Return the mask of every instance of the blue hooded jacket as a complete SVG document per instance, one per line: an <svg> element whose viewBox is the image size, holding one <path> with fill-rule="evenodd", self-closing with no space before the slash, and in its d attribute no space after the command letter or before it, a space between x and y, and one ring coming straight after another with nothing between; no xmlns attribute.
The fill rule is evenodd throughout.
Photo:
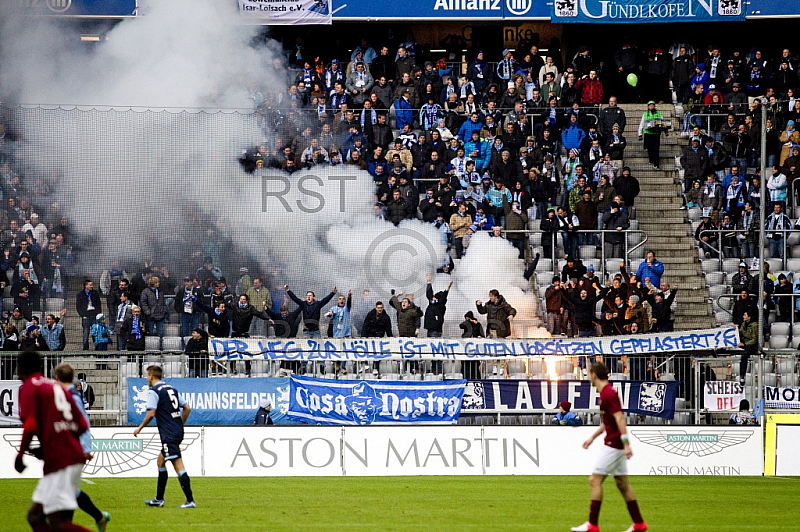
<svg viewBox="0 0 800 532"><path fill-rule="evenodd" d="M396 122L396 128L402 130L405 124L409 124L413 128L414 124L412 107L408 101L401 97L395 102Z"/></svg>
<svg viewBox="0 0 800 532"><path fill-rule="evenodd" d="M578 125L577 121L575 122L571 122L569 126L562 131L562 144L566 150L576 149L580 149L583 141L586 136L585 132Z"/></svg>
<svg viewBox="0 0 800 532"><path fill-rule="evenodd" d="M458 134L458 138L464 143L467 141L471 140L472 132L474 130L480 131L483 127L483 123L479 120L474 123L471 118L462 124L459 130Z"/></svg>
<svg viewBox="0 0 800 532"><path fill-rule="evenodd" d="M703 84L703 93L706 94L709 92L709 74L705 72L705 65L701 64L697 65L697 69L701 71L699 74L695 74L691 81L691 87L694 91L695 86L699 84Z"/></svg>

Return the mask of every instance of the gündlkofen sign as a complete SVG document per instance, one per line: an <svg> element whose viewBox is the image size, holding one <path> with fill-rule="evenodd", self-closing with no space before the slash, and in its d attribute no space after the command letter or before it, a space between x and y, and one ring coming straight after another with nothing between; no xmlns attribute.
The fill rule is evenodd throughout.
<svg viewBox="0 0 800 532"><path fill-rule="evenodd" d="M240 13L245 17L253 19L253 23L273 25L309 25L332 24L331 0L239 0Z"/></svg>
<svg viewBox="0 0 800 532"><path fill-rule="evenodd" d="M554 0L551 21L559 23L631 23L741 21L745 21L745 11L743 7L743 0Z"/></svg>

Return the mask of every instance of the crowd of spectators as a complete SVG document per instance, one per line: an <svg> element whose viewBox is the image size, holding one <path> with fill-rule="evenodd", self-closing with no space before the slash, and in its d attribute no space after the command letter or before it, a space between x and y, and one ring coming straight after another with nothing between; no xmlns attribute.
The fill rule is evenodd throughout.
<svg viewBox="0 0 800 532"><path fill-rule="evenodd" d="M20 168L16 144L19 137L7 108L0 116L0 238L3 254L0 258L0 288L3 296L0 300L2 323L0 327L0 344L3 350L13 350L29 347L46 350L64 350L66 342L63 326L59 322L66 312L63 301L69 289L69 283L78 268L75 259L76 253L85 245L74 235L62 206L57 202L52 202L53 184L41 177L26 177ZM47 300L62 301L58 306L47 306Z"/></svg>
<svg viewBox="0 0 800 532"><path fill-rule="evenodd" d="M368 171L375 184L375 215L396 224L415 217L436 225L458 260L466 253L470 237L480 230L493 233L496 226L525 258L525 233L530 219L540 219L550 246L544 245L545 257L552 258L555 236L560 234L565 253L579 256L581 244L606 248L606 257L622 256L623 234L579 234L579 230L629 229L629 216L640 191L638 180L625 162L627 116L614 95L605 92L600 76L601 67L584 47L566 67L558 56L544 56L530 43L514 51L504 50L493 64L480 49L465 68L417 58L413 39L395 47L371 46L364 40L346 62L341 58L326 63L311 60L307 50L289 78L279 59L274 70L291 84L287 91L276 93L252 92L254 104L263 115L263 141L240 159L245 170L256 172L271 168L291 174L299 169L350 165ZM655 150L651 160L658 166L657 135L648 128L642 133ZM452 270L449 256L442 268Z"/></svg>
<svg viewBox="0 0 800 532"><path fill-rule="evenodd" d="M553 336L578 336L582 337L626 335L653 332L669 332L673 330L673 319L672 308L679 286L660 281L665 271L664 264L657 260L653 251L649 251L633 276L628 273L623 263L607 285L596 275L592 264L584 265L580 259L568 256L560 275L554 276L550 285L545 291L546 327Z"/></svg>
<svg viewBox="0 0 800 532"><path fill-rule="evenodd" d="M751 257L755 250L754 231L762 217L770 230L781 230L792 221L781 214L793 203L793 181L800 169L800 134L793 128L800 111L796 96L798 59L787 49L775 60L765 60L759 51L731 51L727 59L713 46L702 52L685 43L641 53L628 43L614 53L614 66L595 61L585 46L565 65L559 53L542 54L531 42L490 58L477 49L464 69L417 55L423 48L412 37L401 43L372 47L363 39L349 57L320 61L294 57L292 68L277 58L270 73L275 80L285 80L288 88L266 91L253 87L250 93L262 119L263 140L240 159L248 172L271 168L289 173L319 166L353 165L370 173L375 185L375 215L396 224L414 216L435 225L458 259L468 252L470 237L481 230L509 240L525 258L528 219L540 219L544 258L552 258L559 233L565 253L580 262L580 246L605 244L606 257L622 257L623 234L591 234L575 230L627 229L640 185L626 162L628 118L617 97L625 102L670 101L669 82L686 111L686 132L693 138L681 157L688 205L709 212L696 235L710 256L721 251L728 256ZM139 348L146 333L162 337L166 320L180 321L182 337L190 337L205 315L211 325L240 334L276 333L269 320L290 318L284 331L297 333L298 312L290 312L274 278L263 276L230 289L221 272L218 248L196 272L185 277L182 288L171 281L168 269L147 264L133 276L114 265L104 273L100 288L108 314L92 302L92 283L84 286L75 303L83 328L83 347L107 345L103 319L119 348ZM18 314L27 320L25 329L6 336L28 338L27 324L48 298L63 298L70 276L80 278L68 222L57 205L36 201L48 195L46 182L25 183L6 156L2 162L4 257L2 264ZM637 324L623 322L627 313L605 313L577 323L577 308L598 297L614 303L613 285L640 287L636 304L668 300L670 290L636 280L614 279L609 287L568 283L558 288L559 305L548 303L548 321L552 333L570 330L572 334L644 331L669 326L669 312ZM760 176L746 172L758 159L760 113L767 112L768 158L774 169L767 185L774 212L764 218L758 188ZM608 92L608 77L638 73L643 82L616 95ZM713 243L715 225L736 230L734 238L722 232L720 245ZM237 320L217 311L224 308L250 308ZM770 242L772 256L782 256L784 246ZM454 265L450 257L438 270L449 273ZM213 233L202 246L205 252L219 235ZM0 137L5 144L14 139L3 127ZM559 309L560 319L550 318L551 309ZM631 296L621 299L629 307Z"/></svg>

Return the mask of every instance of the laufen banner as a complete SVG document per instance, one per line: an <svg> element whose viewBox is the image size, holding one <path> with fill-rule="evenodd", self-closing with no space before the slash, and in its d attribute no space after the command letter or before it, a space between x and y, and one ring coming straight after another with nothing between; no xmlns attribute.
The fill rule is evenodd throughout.
<svg viewBox="0 0 800 532"><path fill-rule="evenodd" d="M462 412L489 410L526 410L557 409L560 401L569 401L574 409L598 409L599 394L589 381L506 380L508 381L491 380L475 381L471 380L467 382L463 399ZM623 409L627 412L670 419L674 417L676 396L680 381L663 382L618 381L610 383L620 396Z"/></svg>
<svg viewBox="0 0 800 532"><path fill-rule="evenodd" d="M551 21L558 23L643 23L686 22L716 22L744 21L746 12L744 6L744 0L554 0Z"/></svg>

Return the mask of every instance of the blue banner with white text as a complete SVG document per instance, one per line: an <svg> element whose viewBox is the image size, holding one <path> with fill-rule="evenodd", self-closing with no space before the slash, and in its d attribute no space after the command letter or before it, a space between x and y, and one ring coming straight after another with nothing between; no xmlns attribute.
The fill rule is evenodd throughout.
<svg viewBox="0 0 800 532"><path fill-rule="evenodd" d="M699 22L721 22L744 21L746 13L743 0L573 0L554 0L551 21L555 23L638 23Z"/></svg>
<svg viewBox="0 0 800 532"><path fill-rule="evenodd" d="M407 423L416 424L456 424L459 416L466 380L454 380L427 382L338 380L317 379L306 377L290 376L289 419L300 422L330 425L374 425Z"/></svg>
<svg viewBox="0 0 800 532"><path fill-rule="evenodd" d="M557 410L561 401L569 401L574 409L598 409L599 393L587 380L565 380L557 381L535 380L471 380L466 383L462 406L462 413L478 413L482 410ZM659 382L623 381L610 382L619 395L623 408L626 412L670 419L674 417L676 396L680 381Z"/></svg>
<svg viewBox="0 0 800 532"><path fill-rule="evenodd" d="M285 417L289 407L289 378L251 378L247 379L231 378L175 378L163 380L174 387L178 393L191 407L191 412L186 425L252 425L261 400L265 399L269 401L271 406L270 416L275 424L293 424ZM142 420L146 412L146 401L149 388L145 378L127 378L128 398L127 415L128 425L138 425Z"/></svg>

